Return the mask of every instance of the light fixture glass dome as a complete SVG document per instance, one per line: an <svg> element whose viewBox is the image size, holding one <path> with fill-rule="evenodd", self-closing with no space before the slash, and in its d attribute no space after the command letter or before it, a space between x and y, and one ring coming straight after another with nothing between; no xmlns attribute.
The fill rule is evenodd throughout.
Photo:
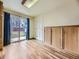
<svg viewBox="0 0 79 59"><path fill-rule="evenodd" d="M28 8L32 7L38 0L28 0L24 3L24 7L25 6Z"/></svg>

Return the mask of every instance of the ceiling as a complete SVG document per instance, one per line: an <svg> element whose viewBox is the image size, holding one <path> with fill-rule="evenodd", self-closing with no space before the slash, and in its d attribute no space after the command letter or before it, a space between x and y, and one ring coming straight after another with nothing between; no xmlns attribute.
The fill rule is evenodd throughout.
<svg viewBox="0 0 79 59"><path fill-rule="evenodd" d="M21 4L22 0L3 0L5 10L6 9L14 10L14 11L22 13L27 15L34 16L40 15L48 12L51 11L55 10L59 8L62 8L71 4L74 4L71 2L77 1L75 0L40 0L34 5L30 8L27 8L25 7Z"/></svg>

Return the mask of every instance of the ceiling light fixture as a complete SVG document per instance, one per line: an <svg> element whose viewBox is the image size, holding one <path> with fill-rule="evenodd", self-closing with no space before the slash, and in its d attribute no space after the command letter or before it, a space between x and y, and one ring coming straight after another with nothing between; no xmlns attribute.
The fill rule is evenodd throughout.
<svg viewBox="0 0 79 59"><path fill-rule="evenodd" d="M38 0L23 0L22 3L22 4L28 8L32 7Z"/></svg>

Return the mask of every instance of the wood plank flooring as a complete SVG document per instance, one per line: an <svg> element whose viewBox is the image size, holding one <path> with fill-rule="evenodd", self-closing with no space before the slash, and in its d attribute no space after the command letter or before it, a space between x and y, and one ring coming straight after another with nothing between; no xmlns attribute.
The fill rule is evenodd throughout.
<svg viewBox="0 0 79 59"><path fill-rule="evenodd" d="M79 59L79 55L77 54L73 54L68 52L60 51L55 49L50 46L46 45L41 42L34 40L30 40L28 41L24 41L16 43L11 44L5 47L4 51L5 53L5 55L1 58L0 59Z"/></svg>

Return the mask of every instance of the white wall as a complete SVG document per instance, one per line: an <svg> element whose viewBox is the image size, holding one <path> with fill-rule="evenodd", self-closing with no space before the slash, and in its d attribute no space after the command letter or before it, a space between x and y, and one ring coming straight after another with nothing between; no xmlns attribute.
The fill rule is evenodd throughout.
<svg viewBox="0 0 79 59"><path fill-rule="evenodd" d="M53 8L51 11L44 14L40 15L35 18L36 22L35 20L36 26L35 24L36 28L36 38L39 40L44 40L44 27L47 26L59 26L72 25L79 25L79 5L74 3L74 1L72 5L64 5L63 7L57 8L53 10Z"/></svg>
<svg viewBox="0 0 79 59"><path fill-rule="evenodd" d="M34 34L35 36L34 32L35 34L34 29L34 20L32 19L30 19L30 38L35 38Z"/></svg>
<svg viewBox="0 0 79 59"><path fill-rule="evenodd" d="M41 17L37 17L35 21L35 35L36 39L43 41L41 40L44 39L44 33L43 35L44 31L43 33L44 29L44 25L43 22L44 22L42 18Z"/></svg>

